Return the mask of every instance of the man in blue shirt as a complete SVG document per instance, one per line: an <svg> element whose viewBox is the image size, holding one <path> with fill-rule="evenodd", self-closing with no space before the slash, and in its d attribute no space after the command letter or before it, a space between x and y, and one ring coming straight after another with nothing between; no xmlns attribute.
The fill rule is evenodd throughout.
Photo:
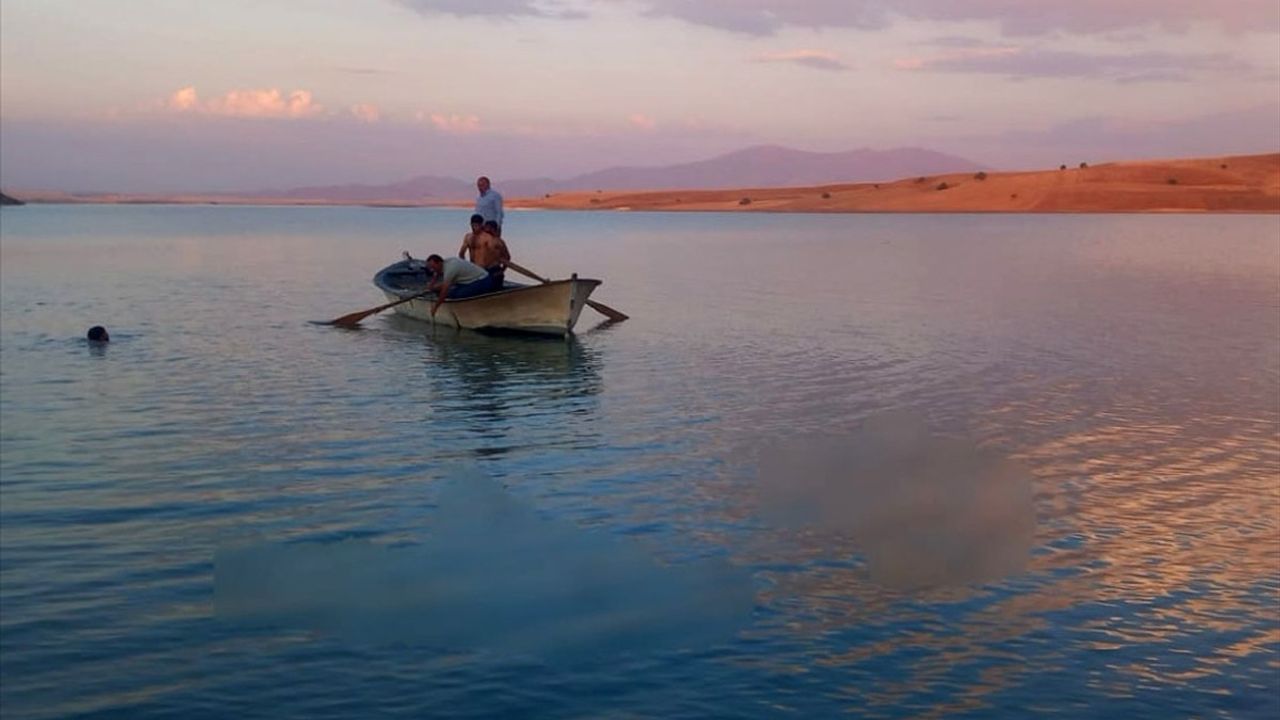
<svg viewBox="0 0 1280 720"><path fill-rule="evenodd" d="M490 178L481 175L476 183L479 194L475 204L474 212L482 216L485 221L494 221L501 229L504 217L502 196L495 190L491 189Z"/></svg>

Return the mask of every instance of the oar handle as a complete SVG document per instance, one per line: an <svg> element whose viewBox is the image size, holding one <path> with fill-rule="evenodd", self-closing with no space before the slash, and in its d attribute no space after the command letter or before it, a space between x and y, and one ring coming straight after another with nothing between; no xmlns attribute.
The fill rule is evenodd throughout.
<svg viewBox="0 0 1280 720"><path fill-rule="evenodd" d="M629 316L608 306L593 300L588 299L586 303L589 307L593 308L613 321L618 322L626 320ZM526 276L539 281L544 284L551 283L549 279L541 276L507 259L506 266Z"/></svg>
<svg viewBox="0 0 1280 720"><path fill-rule="evenodd" d="M530 278L545 284L551 282L548 278L542 277L535 273L508 259L505 263L506 266Z"/></svg>

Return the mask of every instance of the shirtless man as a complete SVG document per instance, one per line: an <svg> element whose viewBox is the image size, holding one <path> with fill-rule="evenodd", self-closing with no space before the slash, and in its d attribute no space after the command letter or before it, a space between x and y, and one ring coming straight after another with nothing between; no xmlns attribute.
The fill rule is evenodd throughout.
<svg viewBox="0 0 1280 720"><path fill-rule="evenodd" d="M476 262L476 254L475 245L477 236L481 234L484 222L483 216L479 214L473 214L470 219L471 232L467 233L464 237L463 241L458 253L459 258L469 259L472 262ZM466 257L469 251L470 257Z"/></svg>
<svg viewBox="0 0 1280 720"><path fill-rule="evenodd" d="M492 291L503 289L504 280L505 263L511 259L508 247L500 235L501 231L499 226L493 221L485 221L480 232L472 244L472 262L485 269L489 273Z"/></svg>

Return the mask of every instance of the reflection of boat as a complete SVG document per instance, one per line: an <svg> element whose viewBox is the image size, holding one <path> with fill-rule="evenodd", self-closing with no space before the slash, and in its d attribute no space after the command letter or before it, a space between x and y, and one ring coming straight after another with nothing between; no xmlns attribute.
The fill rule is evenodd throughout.
<svg viewBox="0 0 1280 720"><path fill-rule="evenodd" d="M511 330L562 336L571 333L591 292L602 283L598 280L578 278L576 274L569 279L533 285L506 282L502 290L468 298L445 300L433 318L430 312L434 299L430 297L418 298L396 306L395 312L419 320L453 327L476 329ZM408 298L423 291L427 283L427 272L420 261L406 259L384 268L375 275L373 282L391 301Z"/></svg>
<svg viewBox="0 0 1280 720"><path fill-rule="evenodd" d="M609 441L599 430L599 396L604 388L601 372L603 357L598 349L575 335L559 338L498 333L424 331L422 322L393 314L375 337L395 347L398 361L388 365L389 377L408 378L406 396L420 401L441 422L458 430L434 434L434 440L448 446L451 452L472 452L481 456L497 456L519 448L544 450L568 445L578 449L602 447Z"/></svg>

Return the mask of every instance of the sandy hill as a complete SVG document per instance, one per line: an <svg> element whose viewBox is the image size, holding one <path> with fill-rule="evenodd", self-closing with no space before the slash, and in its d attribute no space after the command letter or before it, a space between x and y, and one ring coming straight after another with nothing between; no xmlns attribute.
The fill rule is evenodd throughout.
<svg viewBox="0 0 1280 720"><path fill-rule="evenodd" d="M539 198L509 199L509 206L554 209L829 212L1155 212L1159 211L1210 212L1280 212L1280 153L1261 155L1125 162L1037 171L1009 172L968 172L917 176L884 183L850 183L783 188L742 188L731 190L668 190L637 192L603 191L561 193Z"/></svg>

